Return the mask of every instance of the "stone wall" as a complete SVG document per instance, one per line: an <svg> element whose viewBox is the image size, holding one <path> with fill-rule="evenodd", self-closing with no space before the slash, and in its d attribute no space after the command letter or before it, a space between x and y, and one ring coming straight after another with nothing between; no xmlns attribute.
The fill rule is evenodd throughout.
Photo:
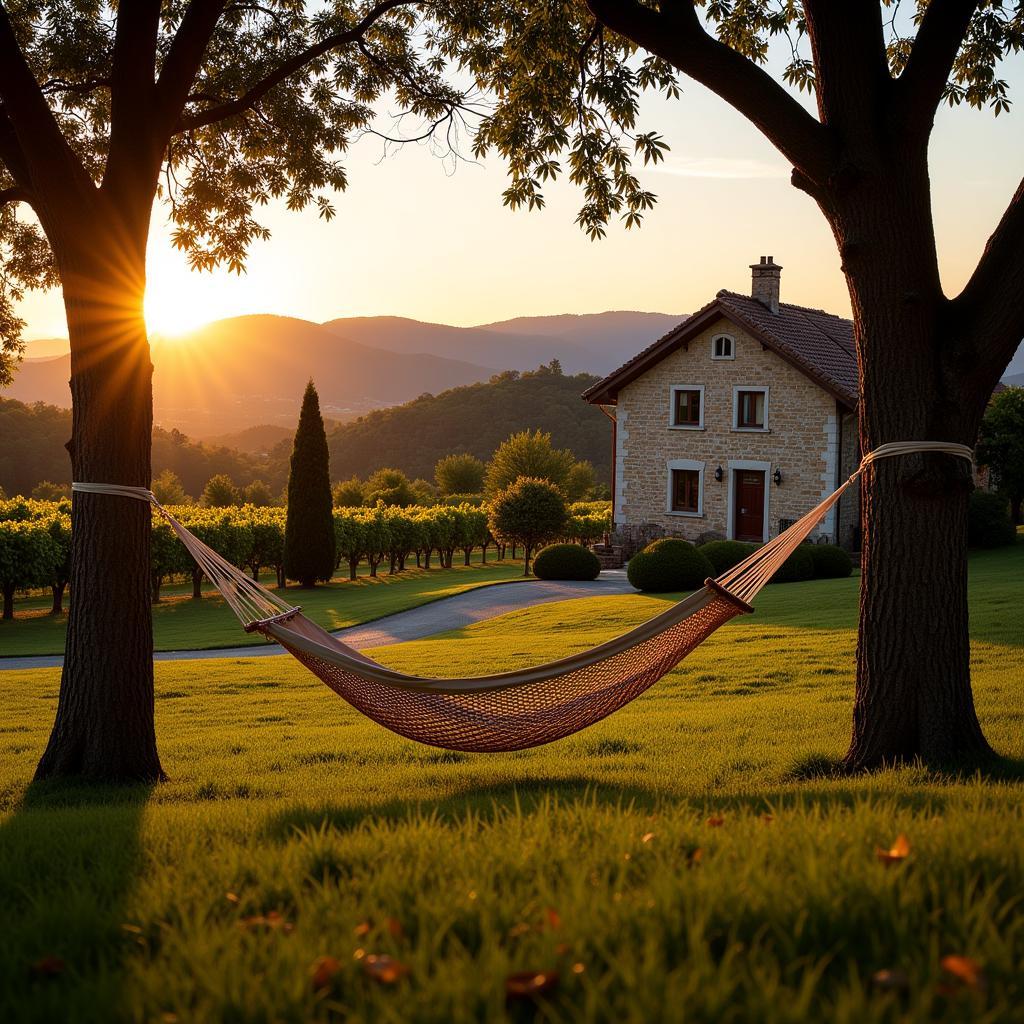
<svg viewBox="0 0 1024 1024"><path fill-rule="evenodd" d="M776 536L782 520L795 520L834 490L845 453L840 451L841 432L836 400L781 357L723 318L618 392L617 420L615 525L632 528L647 523L692 541L711 530L731 537L730 494L735 463L763 463L768 497L767 535ZM703 468L702 509L699 515L669 512L669 467L673 461L692 462ZM734 430L734 388L768 387L766 432ZM673 385L704 386L703 429L678 428L671 425L671 390ZM734 339L734 359L712 359L712 337L726 333ZM841 526L834 512L818 532L833 540ZM782 475L781 487L771 479L778 468ZM715 481L716 467L722 466L723 480Z"/></svg>

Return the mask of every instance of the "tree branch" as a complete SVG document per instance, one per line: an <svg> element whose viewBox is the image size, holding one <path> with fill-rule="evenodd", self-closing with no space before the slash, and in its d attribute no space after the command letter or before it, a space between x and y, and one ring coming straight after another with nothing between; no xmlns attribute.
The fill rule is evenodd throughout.
<svg viewBox="0 0 1024 1024"><path fill-rule="evenodd" d="M656 11L633 0L587 0L587 5L595 17L608 28L667 61L683 73L709 88L751 121L806 178L824 184L831 168L833 147L828 131L757 64L707 33L701 24L692 0L683 0Z"/></svg>
<svg viewBox="0 0 1024 1024"><path fill-rule="evenodd" d="M32 200L29 191L19 186L4 189L0 189L0 207L21 202L27 203L31 205Z"/></svg>
<svg viewBox="0 0 1024 1024"><path fill-rule="evenodd" d="M979 0L932 0L925 10L905 67L897 82L897 93L902 107L903 123L906 130L923 129L925 136L930 133L936 111L941 99L957 56L973 17L979 6Z"/></svg>
<svg viewBox="0 0 1024 1024"><path fill-rule="evenodd" d="M152 111L155 88L156 53L160 14L160 0L134 0L118 5L111 78L111 120L110 143L103 185L119 191L123 203L138 190L123 187L135 183L140 175L154 177L158 172L166 140L155 138ZM149 208L152 198L138 197Z"/></svg>
<svg viewBox="0 0 1024 1024"><path fill-rule="evenodd" d="M375 6L353 27L343 32L335 33L277 66L274 70L236 99L182 118L175 130L175 134L206 126L250 110L273 88L320 57L339 47L362 39L368 30L383 16L392 10L409 4L411 0L384 0Z"/></svg>
<svg viewBox="0 0 1024 1024"><path fill-rule="evenodd" d="M69 145L25 59L10 22L6 8L0 0L0 99L11 127L14 147L23 163L21 173L4 158L9 170L36 193L44 189L54 205L64 202L75 203L78 196L87 195L92 188L92 181L81 162Z"/></svg>
<svg viewBox="0 0 1024 1024"><path fill-rule="evenodd" d="M177 29L158 81L157 90L164 119L163 130L168 136L172 133L184 107L204 54L218 22L227 4L227 0L192 0Z"/></svg>
<svg viewBox="0 0 1024 1024"><path fill-rule="evenodd" d="M816 94L821 122L838 132L840 140L863 129L873 130L892 84L888 64L880 5L874 0L859 0L853 3L837 3L833 0L804 0L804 10L815 69Z"/></svg>
<svg viewBox="0 0 1024 1024"><path fill-rule="evenodd" d="M1024 246L1020 243L1024 234L1024 180L1023 178L999 223L987 243L977 267L964 289L951 305L958 322L970 338L974 339L977 362L976 372L987 395L998 380L1024 336Z"/></svg>

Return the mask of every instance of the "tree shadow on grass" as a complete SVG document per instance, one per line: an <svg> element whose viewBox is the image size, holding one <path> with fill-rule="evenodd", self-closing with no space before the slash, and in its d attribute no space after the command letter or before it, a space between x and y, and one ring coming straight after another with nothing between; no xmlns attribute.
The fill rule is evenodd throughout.
<svg viewBox="0 0 1024 1024"><path fill-rule="evenodd" d="M133 936L123 928L125 901L141 866L140 823L152 786L129 787L53 781L30 784L14 814L0 825L0 874L5 892L3 911L5 923L0 932L0 1021L23 1022L89 1021L108 1022L125 1018L122 977L125 960L131 955Z"/></svg>
<svg viewBox="0 0 1024 1024"><path fill-rule="evenodd" d="M591 776L539 777L482 785L468 781L464 787L436 798L397 798L351 805L294 806L267 819L266 834L275 841L285 842L298 832L323 828L351 831L367 823L404 821L422 816L435 817L444 822L458 823L470 817L490 823L509 813L531 814L549 808L593 807L616 810L633 809L641 813L661 812L670 807L689 811L698 822L717 812L747 813L830 812L850 810L871 800L884 800L910 812L940 813L950 805L952 794L943 791L942 785L969 782L976 776L932 776L923 787L882 788L864 787L865 776L832 776L823 771L801 784L784 779L779 785L765 784L750 792L671 794L635 786L603 782Z"/></svg>

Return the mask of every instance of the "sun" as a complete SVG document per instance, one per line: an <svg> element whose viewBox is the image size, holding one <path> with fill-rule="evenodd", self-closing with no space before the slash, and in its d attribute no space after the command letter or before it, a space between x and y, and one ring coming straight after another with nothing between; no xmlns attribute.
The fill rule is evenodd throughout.
<svg viewBox="0 0 1024 1024"><path fill-rule="evenodd" d="M192 275L184 282L178 276L152 277L148 283L144 306L145 320L149 333L168 340L190 333L199 327L224 315L220 298L208 275L204 281L196 280L200 275Z"/></svg>

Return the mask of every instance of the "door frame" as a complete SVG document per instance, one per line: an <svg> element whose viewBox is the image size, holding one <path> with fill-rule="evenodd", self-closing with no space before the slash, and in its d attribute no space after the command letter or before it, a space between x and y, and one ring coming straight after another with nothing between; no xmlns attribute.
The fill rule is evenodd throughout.
<svg viewBox="0 0 1024 1024"><path fill-rule="evenodd" d="M769 507L770 503L771 463L767 461L737 460L728 460L727 525L726 535L728 539L735 539L735 470L754 470L763 472L764 479L763 534L761 542L768 541L770 534Z"/></svg>

